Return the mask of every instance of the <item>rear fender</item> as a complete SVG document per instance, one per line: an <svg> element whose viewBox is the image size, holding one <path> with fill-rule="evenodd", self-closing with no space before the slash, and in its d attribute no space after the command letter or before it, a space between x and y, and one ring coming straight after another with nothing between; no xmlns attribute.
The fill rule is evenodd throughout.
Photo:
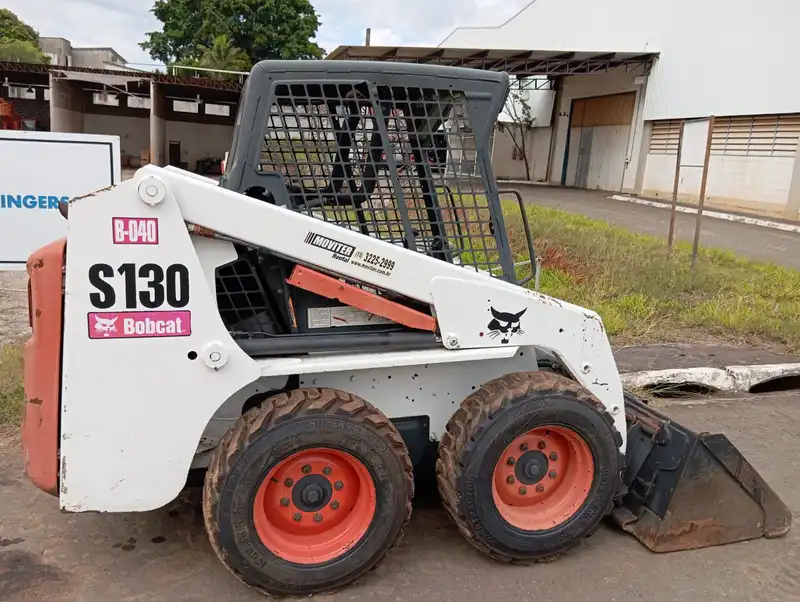
<svg viewBox="0 0 800 602"><path fill-rule="evenodd" d="M24 419L22 429L22 446L25 471L32 482L41 489L53 495L58 495L61 371L63 293L62 288L66 237L49 244L33 253L26 264L29 277L29 306L32 335L25 344L24 355L24 378L25 400Z"/></svg>

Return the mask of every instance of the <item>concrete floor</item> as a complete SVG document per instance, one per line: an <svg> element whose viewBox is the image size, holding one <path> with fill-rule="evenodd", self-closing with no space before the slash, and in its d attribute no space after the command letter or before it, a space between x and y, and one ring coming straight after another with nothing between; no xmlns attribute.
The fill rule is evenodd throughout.
<svg viewBox="0 0 800 602"><path fill-rule="evenodd" d="M666 240L669 228L670 211L662 209L609 199L611 193L544 186L500 185L501 188L516 188L522 192L525 200L533 204L546 206L605 220L639 233L662 237ZM750 259L770 262L800 270L800 234L716 219L706 218L702 222L700 243L704 246L728 249ZM678 213L676 222L678 239L693 242L696 220L696 215Z"/></svg>
<svg viewBox="0 0 800 602"><path fill-rule="evenodd" d="M531 567L505 566L484 558L467 544L434 499L418 499L407 537L380 569L357 584L325 599L334 602L371 599L376 602L421 601L483 602L490 599L530 602L639 602L734 600L745 602L774 602L800 599L800 531L797 527L782 539L756 541L687 552L658 555L649 552L632 537L610 526L604 527L575 552L549 564ZM35 489L22 474L16 433L0 434L0 600L7 602L112 602L152 602L256 601L264 598L244 587L218 563L207 541L198 506L189 499L152 513L115 515L61 515L55 499ZM800 394L777 394L759 398L667 407L667 414L696 429L726 433L796 514L800 509L800 460L796 454L800 424Z"/></svg>

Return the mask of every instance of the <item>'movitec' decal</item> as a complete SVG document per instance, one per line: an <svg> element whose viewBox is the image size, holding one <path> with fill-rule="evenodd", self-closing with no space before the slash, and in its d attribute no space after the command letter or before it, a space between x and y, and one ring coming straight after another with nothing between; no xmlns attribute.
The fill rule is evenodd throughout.
<svg viewBox="0 0 800 602"><path fill-rule="evenodd" d="M355 247L328 237L311 232L309 232L306 237L304 242L312 246L322 249L331 253L335 259L347 262L351 259L355 251Z"/></svg>
<svg viewBox="0 0 800 602"><path fill-rule="evenodd" d="M93 312L88 314L88 333L90 339L158 338L165 337L187 337L191 335L191 311L161 311L159 312Z"/></svg>
<svg viewBox="0 0 800 602"><path fill-rule="evenodd" d="M158 222L158 218L146 218L114 217L112 220L112 236L114 244L141 245L158 245L159 241Z"/></svg>

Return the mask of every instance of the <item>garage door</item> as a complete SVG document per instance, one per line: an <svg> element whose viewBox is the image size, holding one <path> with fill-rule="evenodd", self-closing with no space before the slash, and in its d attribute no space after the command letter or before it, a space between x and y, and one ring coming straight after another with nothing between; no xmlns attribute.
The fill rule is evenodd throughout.
<svg viewBox="0 0 800 602"><path fill-rule="evenodd" d="M635 92L626 93L574 100L572 106L567 154L566 185L580 188L621 191L628 145L636 98Z"/></svg>

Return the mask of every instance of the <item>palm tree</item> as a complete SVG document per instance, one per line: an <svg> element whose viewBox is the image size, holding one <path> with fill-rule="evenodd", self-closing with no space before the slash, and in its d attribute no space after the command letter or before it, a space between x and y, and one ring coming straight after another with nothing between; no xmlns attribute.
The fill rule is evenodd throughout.
<svg viewBox="0 0 800 602"><path fill-rule="evenodd" d="M245 51L235 46L225 33L214 38L213 44L209 47L200 47L200 56L199 67L226 71L249 71L252 65L250 59ZM226 75L221 73L212 74L212 77Z"/></svg>

